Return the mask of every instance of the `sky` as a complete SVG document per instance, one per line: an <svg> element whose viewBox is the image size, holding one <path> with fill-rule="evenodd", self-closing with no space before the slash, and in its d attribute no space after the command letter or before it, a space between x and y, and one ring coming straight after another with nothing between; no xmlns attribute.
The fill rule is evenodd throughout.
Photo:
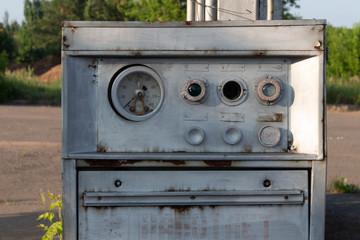
<svg viewBox="0 0 360 240"><path fill-rule="evenodd" d="M354 23L360 23L360 0L298 0L301 7L300 9L293 9L290 13L301 16L305 19L327 19L327 22L332 25L338 27L342 26L350 28L352 27ZM8 11L9 15L10 22L15 20L19 23L24 20L23 11L24 0L0 0L0 22L2 22L6 11ZM222 1L227 1L225 0L219 0Z"/></svg>

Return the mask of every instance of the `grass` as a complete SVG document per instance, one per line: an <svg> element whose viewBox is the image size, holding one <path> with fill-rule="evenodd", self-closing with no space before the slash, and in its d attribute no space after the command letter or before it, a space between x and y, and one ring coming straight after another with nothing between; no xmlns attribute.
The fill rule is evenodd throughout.
<svg viewBox="0 0 360 240"><path fill-rule="evenodd" d="M26 102L24 103L59 105L61 101L61 79L51 83L39 83L33 73L32 69L24 70L15 71L15 72L6 71L2 79L0 79L0 102L5 102L10 103L19 100ZM332 104L354 104L360 106L360 77L356 76L349 79L330 77L327 80L327 103Z"/></svg>
<svg viewBox="0 0 360 240"><path fill-rule="evenodd" d="M327 80L327 103L334 104L351 104L360 105L360 77L358 76L346 80L339 78L329 77Z"/></svg>
<svg viewBox="0 0 360 240"><path fill-rule="evenodd" d="M360 191L359 187L354 184L348 184L346 178L343 178L339 179L334 179L331 184L330 187L330 192L339 193L357 193Z"/></svg>
<svg viewBox="0 0 360 240"><path fill-rule="evenodd" d="M31 69L26 70L24 69L14 72L6 71L2 79L0 79L0 102L10 103L16 100L20 100L27 103L36 104L42 104L59 105L61 101L61 79L57 79L55 82L49 83L39 83L36 77Z"/></svg>

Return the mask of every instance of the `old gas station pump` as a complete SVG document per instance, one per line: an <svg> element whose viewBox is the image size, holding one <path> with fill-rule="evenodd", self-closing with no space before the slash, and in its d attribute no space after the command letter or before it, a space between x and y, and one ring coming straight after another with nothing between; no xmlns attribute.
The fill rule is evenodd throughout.
<svg viewBox="0 0 360 240"><path fill-rule="evenodd" d="M62 58L63 76L63 211L64 239L120 239L124 240L147 239L209 239L313 240L324 239L326 163L325 98L325 61L324 46L325 20L252 20L227 21L145 22L64 22ZM218 2L217 21L229 18L226 4ZM197 5L188 5L188 20L195 20ZM262 6L254 5L258 12L252 18L260 19Z"/></svg>

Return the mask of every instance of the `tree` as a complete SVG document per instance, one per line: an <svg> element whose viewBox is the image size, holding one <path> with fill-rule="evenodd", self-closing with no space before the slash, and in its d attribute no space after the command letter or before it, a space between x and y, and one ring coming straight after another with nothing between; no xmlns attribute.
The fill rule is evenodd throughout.
<svg viewBox="0 0 360 240"><path fill-rule="evenodd" d="M298 3L299 0L282 0L283 6L283 19L289 19L287 20L294 19L301 19L301 17L292 15L290 12L290 9L294 7L295 8L300 8L300 5Z"/></svg>
<svg viewBox="0 0 360 240"><path fill-rule="evenodd" d="M89 0L86 2L84 16L85 20L92 21L122 21L129 20L125 15L126 10L129 3L129 0Z"/></svg>
<svg viewBox="0 0 360 240"><path fill-rule="evenodd" d="M130 2L129 6L129 10L126 14L130 19L140 21L150 20L151 21L178 21L186 19L186 0L140 0L138 1L134 1Z"/></svg>

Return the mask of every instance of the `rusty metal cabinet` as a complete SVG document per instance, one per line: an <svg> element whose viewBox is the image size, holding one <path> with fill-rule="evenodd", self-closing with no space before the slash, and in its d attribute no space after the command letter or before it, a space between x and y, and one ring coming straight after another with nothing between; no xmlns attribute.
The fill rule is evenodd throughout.
<svg viewBox="0 0 360 240"><path fill-rule="evenodd" d="M302 20L298 21L155 22L65 22L63 26L62 66L63 70L63 151L64 239L258 239L287 239L316 240L324 238L326 168L325 69L324 38L325 20Z"/></svg>

